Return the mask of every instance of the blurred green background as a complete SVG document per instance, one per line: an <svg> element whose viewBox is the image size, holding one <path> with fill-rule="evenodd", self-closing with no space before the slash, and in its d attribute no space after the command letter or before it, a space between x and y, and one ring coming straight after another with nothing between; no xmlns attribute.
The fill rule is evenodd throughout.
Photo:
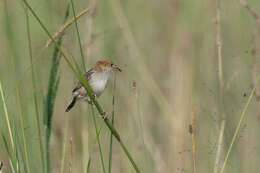
<svg viewBox="0 0 260 173"><path fill-rule="evenodd" d="M197 172L213 172L218 148L222 149L219 159L220 169L241 114L260 71L259 64L260 23L252 17L248 9L244 8L238 0L221 1L220 22L222 47L223 89L219 88L217 51L216 46L216 1L210 0L143 0L120 1L116 0L76 0L75 5L76 14L89 7L95 9L92 14L86 14L77 21L86 62L88 70L98 59L109 59L122 68L124 72L116 74L115 111L115 126L138 166L142 172L179 173L194 172L192 145L192 138L188 128L192 121L192 114L195 118L195 156ZM39 137L37 131L31 72L26 25L25 6L22 1L0 0L0 77L12 126L17 130L19 148L22 158L23 148L20 126L18 120L19 108L17 101L16 88L19 87L21 94L21 110L24 121L24 130L27 143L31 172L42 172L39 145ZM95 132L89 106L85 103L77 104L71 112L65 114L65 109L71 98L71 91L77 80L65 61L61 59L58 72L60 81L55 102L50 143L51 163L51 172L60 172L63 149L65 143L65 153L64 172L86 172L88 160L91 154L91 172L103 172L100 163L98 147L95 143ZM260 134L260 101L256 99L259 93L258 88L249 107L230 155L225 172L260 172ZM35 68L37 96L43 140L44 140L43 105L47 90L54 46L44 47L48 37L30 12L29 16L31 33L33 62ZM28 1L49 31L53 34L62 26L67 5L71 1L59 0L31 0ZM66 31L62 43L62 47L68 57L73 57L81 64L80 51L75 26L71 25ZM112 161L112 172L116 173L135 172L118 143L114 140ZM110 132L97 112L96 114L98 125L101 129L101 142L106 168L108 163L109 142ZM113 80L110 80L106 90L98 100L110 115L112 109L112 96ZM4 143L1 137L0 144L0 159L4 164L3 172L12 172ZM0 133L5 136L10 144L2 99L0 105ZM219 146L221 114L225 114L225 125L223 143ZM260 14L260 2L256 0L247 0L255 11ZM17 80L15 77L11 57L15 59ZM20 162L23 172L26 162L21 158ZM73 18L72 10L70 9L69 19ZM223 101L219 98L223 91ZM136 81L136 87L132 86Z"/></svg>

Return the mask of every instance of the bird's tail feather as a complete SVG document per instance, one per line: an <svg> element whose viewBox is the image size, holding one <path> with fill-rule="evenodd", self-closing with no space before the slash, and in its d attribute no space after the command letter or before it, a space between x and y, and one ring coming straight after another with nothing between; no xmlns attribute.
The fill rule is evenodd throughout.
<svg viewBox="0 0 260 173"><path fill-rule="evenodd" d="M73 108L76 102L77 98L75 97L73 97L72 101L70 103L67 107L65 111L68 112L69 112L71 108Z"/></svg>

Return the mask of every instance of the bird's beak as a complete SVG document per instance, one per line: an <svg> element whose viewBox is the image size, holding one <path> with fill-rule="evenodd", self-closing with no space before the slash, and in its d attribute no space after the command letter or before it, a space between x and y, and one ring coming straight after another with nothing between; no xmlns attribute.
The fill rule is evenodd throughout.
<svg viewBox="0 0 260 173"><path fill-rule="evenodd" d="M120 67L116 65L113 64L112 67L114 70L121 72L122 71Z"/></svg>

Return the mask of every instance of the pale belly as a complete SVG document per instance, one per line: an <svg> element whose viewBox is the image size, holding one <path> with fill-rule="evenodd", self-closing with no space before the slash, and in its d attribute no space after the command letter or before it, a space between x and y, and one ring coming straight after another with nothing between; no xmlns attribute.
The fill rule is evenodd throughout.
<svg viewBox="0 0 260 173"><path fill-rule="evenodd" d="M90 83L90 85L92 89L98 97L99 96L100 96L104 90L106 86L107 82L107 80L94 80L96 81L91 80Z"/></svg>
<svg viewBox="0 0 260 173"><path fill-rule="evenodd" d="M110 75L110 72L105 72L107 73L97 73L93 76L92 77L89 81L89 83L92 89L98 97L99 96L100 96L104 90L105 88Z"/></svg>

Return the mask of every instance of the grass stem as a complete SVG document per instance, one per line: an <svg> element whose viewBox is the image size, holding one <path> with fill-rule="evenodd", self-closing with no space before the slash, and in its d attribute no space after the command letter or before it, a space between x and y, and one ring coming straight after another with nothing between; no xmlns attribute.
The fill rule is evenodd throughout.
<svg viewBox="0 0 260 173"><path fill-rule="evenodd" d="M220 1L222 0L217 0L216 3L217 3L216 8L216 45L218 66L218 73L219 93L219 102L218 106L220 118L221 120L219 133L219 137L217 146L217 150L216 155L214 167L214 173L217 173L219 169L221 155L223 150L224 134L226 122L225 117L226 119L226 116L224 110L224 85L223 76L222 57L222 50L221 33L220 14L221 10L220 5Z"/></svg>
<svg viewBox="0 0 260 173"><path fill-rule="evenodd" d="M109 158L108 173L111 173L112 167L112 158L113 142L113 136L111 132L110 136L110 140L109 151ZM111 119L112 125L114 125L114 121L115 107L115 98L116 82L116 74L114 77L113 91L112 106L112 121Z"/></svg>
<svg viewBox="0 0 260 173"><path fill-rule="evenodd" d="M252 90L246 104L243 109L238 123L236 129L232 138L232 140L228 148L228 150L224 160L223 165L221 169L220 173L224 173L225 168L230 154L233 147L233 145L237 138L240 128L245 116L248 109L248 107L251 102L255 92L257 84Z"/></svg>
<svg viewBox="0 0 260 173"><path fill-rule="evenodd" d="M105 170L103 155L102 152L102 150L99 136L98 128L97 126L96 119L94 111L94 108L91 104L91 112L93 120L96 133L97 142L98 142L100 156L102 168L103 169L103 173L107 172Z"/></svg>
<svg viewBox="0 0 260 173"><path fill-rule="evenodd" d="M74 5L73 0L71 0L72 9L74 18L75 24L77 35L78 40L80 49L82 64L83 68L82 66L84 72L86 72L85 58L84 57L82 46L79 32L77 19L76 16L75 9Z"/></svg>
<svg viewBox="0 0 260 173"><path fill-rule="evenodd" d="M3 90L2 87L1 80L0 83L0 91L3 104L5 115L7 125L10 138L12 149L13 153L14 151L14 142L12 132L10 123L9 116L6 103Z"/></svg>
<svg viewBox="0 0 260 173"><path fill-rule="evenodd" d="M27 143L24 131L24 123L22 109L20 93L20 90L17 73L18 66L16 64L15 60L19 59L18 54L16 53L14 44L13 39L13 35L9 21L8 11L7 4L6 0L4 2L5 8L6 22L8 43L9 45L8 44L11 54L11 58L10 59L13 70L15 83L16 85L16 100L18 108L18 120L20 125L21 133L22 133L23 147L25 158L25 166L28 173L30 173L29 159L28 154Z"/></svg>
<svg viewBox="0 0 260 173"><path fill-rule="evenodd" d="M37 126L39 141L40 151L41 159L43 170L44 173L45 171L44 154L43 148L42 135L40 123L40 118L38 105L36 93L37 89L36 88L36 79L35 74L33 61L31 40L30 25L29 17L27 8L25 8L26 19L26 23L27 33L28 43L29 55L30 59L31 73L33 88L33 93L34 103L36 114L35 113L36 118Z"/></svg>

